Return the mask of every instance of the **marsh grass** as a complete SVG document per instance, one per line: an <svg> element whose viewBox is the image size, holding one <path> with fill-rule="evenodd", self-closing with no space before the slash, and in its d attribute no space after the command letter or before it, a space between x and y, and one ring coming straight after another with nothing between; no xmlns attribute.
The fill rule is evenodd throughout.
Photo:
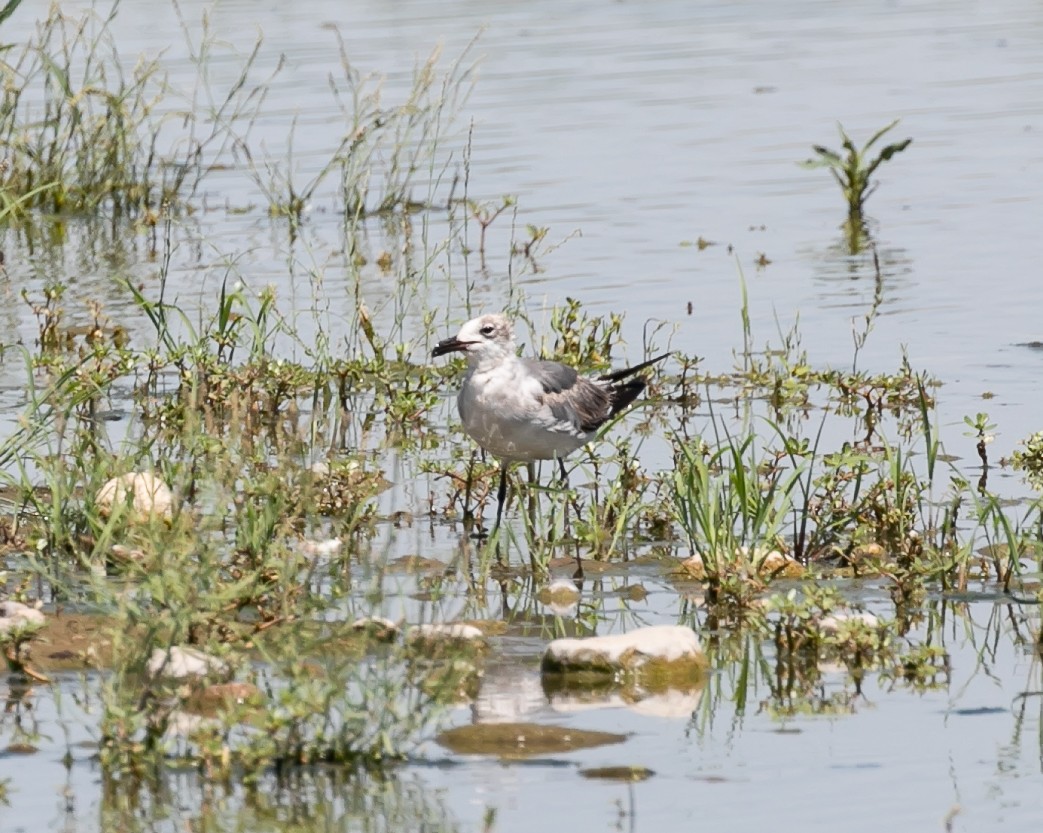
<svg viewBox="0 0 1043 833"><path fill-rule="evenodd" d="M258 160L245 139L236 142L233 149L256 186L264 193L271 214L299 223L327 180L337 179L338 204L343 206L346 228L354 229L365 216L420 212L434 208L443 184L447 190L440 202L452 199L453 176L441 147L472 87L473 71L466 49L443 74L439 69L441 50L437 49L414 69L413 82L401 104L386 104L382 78L361 73L350 61L341 33L335 32L339 50L341 78L330 78L330 91L344 122L340 140L306 182L296 183L292 174L298 164L295 154L296 120L291 128L282 163L265 154Z"/></svg>
<svg viewBox="0 0 1043 833"><path fill-rule="evenodd" d="M811 368L799 345L799 338L789 333L781 350L745 351L741 374L730 377L703 376L705 402L720 401L715 388L740 390L744 406L731 415L711 407L700 432L692 429L699 421L684 418L674 438L675 468L670 480L674 520L701 563L692 569L707 582L709 603L725 602L719 612L730 622L738 610L751 611L769 579L758 566L773 550L793 554L801 563L880 576L890 582L893 598L904 612L922 603L928 585L965 587L976 535L1005 540L1004 551L1035 555L1032 525L1040 516L1039 501L1027 503L1022 520L1013 526L1009 506L991 508L970 493L968 482L953 465L939 466L944 456L931 389L936 384L904 362L897 373L872 376ZM994 575L1011 577L1013 570L997 562ZM980 506L977 516L960 512L968 504ZM690 388L698 377L684 376L681 383ZM810 419L818 420L818 429L808 434ZM678 398L686 402L694 397L685 390ZM834 445L847 430L850 438ZM768 405L757 408L758 396Z"/></svg>
<svg viewBox="0 0 1043 833"><path fill-rule="evenodd" d="M350 61L338 33L342 76L330 79L331 104L341 111L345 123L339 140L304 182L297 179L296 121L281 152L274 153L253 137L254 127L266 117L265 105L272 85L285 68L282 59L264 76L261 35L243 55L220 43L205 14L198 24L185 18L179 5L174 6L196 75L186 90L174 87L161 57L129 57L121 53L111 24L123 10L119 1L73 16L54 3L28 42L0 65L4 93L0 105L0 137L6 149L0 193L0 209L7 220L29 220L28 209L88 216L100 212L114 219L129 217L154 227L161 217L186 210L211 172L234 166L254 184L272 215L288 217L295 226L319 196L335 197L344 208L346 239L356 240L359 221L368 215L415 212L452 199L454 176L449 167L450 151L442 147L474 81L467 50L443 73L439 49L417 65L412 84L400 103L386 103L380 76L362 74ZM217 82L211 68L217 59L234 61L238 68L227 82Z"/></svg>
<svg viewBox="0 0 1043 833"><path fill-rule="evenodd" d="M324 461L315 450L336 448L341 395L359 399L361 390L343 391L345 375L370 393L371 407L387 415L387 433L408 407L390 396L403 371L367 360L307 368L273 358L272 342L284 329L272 296L223 285L213 316L195 326L178 307L131 290L143 314L155 325L154 344L142 349L108 336L105 314L96 308L93 327L84 332L68 328L60 287L37 304L38 352L27 356L30 379L41 373L52 382L32 398L21 431L7 444L17 472L8 471L27 511L20 516L32 541L29 563L51 595L104 610L112 616L112 668L100 695L102 760L106 768L136 772L159 765L172 751L217 776L233 763L251 772L274 763L385 761L402 757L412 739L439 713L438 702L405 672L408 658L402 651L370 657L325 655L324 640L305 627L345 594L353 542L369 517L368 503L387 486L382 474L360 453ZM234 708L214 723L184 718L186 695L151 678L144 670L153 652L184 644L212 654L265 694L262 732L242 727L243 710ZM110 477L134 470L154 471L172 486L176 502L168 519L137 520L119 506L108 515L95 501L100 487ZM116 384L129 384L139 415L114 441L97 417ZM304 534L331 526L348 546L327 564L303 555ZM310 657L325 657L320 677L308 663ZM161 391L160 379L176 379L174 389ZM259 650L265 672L252 670ZM279 633L276 643L263 642L268 632Z"/></svg>
<svg viewBox="0 0 1043 833"><path fill-rule="evenodd" d="M106 610L114 620L112 670L99 696L105 768L140 773L175 755L212 777L318 761L377 764L400 758L470 679L417 668L408 652L393 646L336 647L325 621L343 620L340 600L353 597L353 572L378 521L373 501L388 485L379 461L391 449L423 459L447 430L429 426L447 379L429 368L386 356L388 341L371 320L365 353L336 360L310 345L308 365L279 358L275 342L296 337L275 296L225 279L209 317L191 318L156 290L125 287L154 331L144 347L118 329L96 305L85 328L71 327L61 286L30 302L39 328L36 350L22 350L33 385L22 429L6 445L8 479L25 506L17 521L29 541L32 570L52 597ZM555 558L624 562L651 540L670 549L680 539L704 557L707 627L772 639L779 654L773 671L765 657L742 660L748 681L768 681L778 715L843 708L847 700L812 703L820 658L841 656L856 677L870 670L919 689L945 682L945 656L916 643L892 648L884 636L851 628L827 634L816 623L842 603L812 593L814 579L785 578L800 591L766 610L762 599L783 576L765 567L770 551L791 552L819 575L876 575L893 587L897 623L915 618L932 586L965 587L974 570L957 509L969 496L967 482L950 477L944 499L932 496L942 451L925 378L908 368L874 377L809 370L799 388L784 392L804 403L797 410L770 396L784 367L806 362L781 351L768 360L751 353L749 376L698 377L703 393L693 397L691 369L656 385L668 400L713 402L723 388L742 391L751 405L745 417L716 410L696 417L649 405L626 417L634 423L576 459L568 488L517 484L513 508L525 521L500 528L510 570L498 573L493 548L478 541L459 565L417 588L438 610L462 573L476 591L489 576L544 575ZM264 708L234 703L209 723L183 716L199 686L174 691L142 672L154 652L178 645L195 647L225 662L235 682L257 688ZM976 523L992 546L993 574L1011 595L1020 593L1020 564L1038 561L1039 506L1029 505L1015 524L999 501L980 506ZM497 470L464 444L429 465L447 497L432 500L433 522L490 508ZM170 520L134 521L125 511L104 515L94 497L107 478L132 470L154 471L172 486L176 501ZM573 305L564 312L587 335L568 342L592 360L617 320L594 321ZM644 470L642 438L666 427L676 459L673 471ZM136 417L111 435L100 417L118 386L128 386ZM305 555L302 540L315 533L340 538L344 550L319 558ZM374 439L378 455L344 444L345 432ZM592 630L605 611L589 602L575 616ZM797 416L813 409L818 423L807 437ZM752 413L755 406L786 417L786 425ZM850 436L835 447L835 422Z"/></svg>
<svg viewBox="0 0 1043 833"><path fill-rule="evenodd" d="M711 575L724 575L740 561L745 561L759 548L762 553L752 555L753 564L779 542L792 504L792 494L798 482L799 471L788 471L770 464L765 466L757 451L755 438L752 434L735 441L728 435L711 445L698 437L680 445L674 476L675 507L678 520L687 537L693 554L699 554Z"/></svg>

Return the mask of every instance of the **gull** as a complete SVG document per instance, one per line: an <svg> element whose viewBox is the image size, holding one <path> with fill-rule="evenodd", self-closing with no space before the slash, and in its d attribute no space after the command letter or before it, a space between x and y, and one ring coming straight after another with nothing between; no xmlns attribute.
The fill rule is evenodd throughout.
<svg viewBox="0 0 1043 833"><path fill-rule="evenodd" d="M500 525L506 493L506 474L510 463L557 459L563 483L568 481L563 459L595 438L602 427L637 398L646 386L645 378L630 378L670 355L664 354L635 366L592 378L581 376L573 367L554 361L518 357L511 320L503 314L487 314L466 322L455 337L440 341L433 350L433 357L462 351L469 365L456 402L465 431L487 452L500 459L500 474L495 532Z"/></svg>

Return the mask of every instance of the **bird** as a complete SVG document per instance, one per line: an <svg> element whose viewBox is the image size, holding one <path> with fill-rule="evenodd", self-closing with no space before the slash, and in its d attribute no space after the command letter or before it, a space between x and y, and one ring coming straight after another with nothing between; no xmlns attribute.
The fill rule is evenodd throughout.
<svg viewBox="0 0 1043 833"><path fill-rule="evenodd" d="M458 411L465 431L481 448L501 461L495 531L501 523L507 487L507 470L512 463L557 459L563 483L568 483L563 459L595 438L601 428L635 400L646 387L646 380L636 375L671 355L667 353L631 367L594 377L582 376L574 367L555 361L519 357L511 318L501 313L485 314L465 323L456 336L439 341L432 352L433 358L460 351L467 358L468 368L457 398Z"/></svg>

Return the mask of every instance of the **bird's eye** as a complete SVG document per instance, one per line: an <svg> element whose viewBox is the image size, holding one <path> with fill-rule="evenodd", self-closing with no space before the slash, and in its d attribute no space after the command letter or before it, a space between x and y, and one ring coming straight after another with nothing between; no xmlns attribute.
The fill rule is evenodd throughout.
<svg viewBox="0 0 1043 833"><path fill-rule="evenodd" d="M495 329L493 325L486 325L481 327L479 331L481 335L488 337L493 335Z"/></svg>

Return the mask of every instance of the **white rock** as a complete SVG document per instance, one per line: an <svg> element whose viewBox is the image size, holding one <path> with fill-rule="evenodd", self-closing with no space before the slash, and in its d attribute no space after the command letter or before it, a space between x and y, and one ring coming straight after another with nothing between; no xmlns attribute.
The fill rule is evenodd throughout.
<svg viewBox="0 0 1043 833"><path fill-rule="evenodd" d="M172 517L174 497L168 486L151 472L134 472L110 479L98 491L95 501L103 517L109 517L117 507L126 504L130 499L133 516L136 520L146 520L150 517L157 516L168 520Z"/></svg>
<svg viewBox="0 0 1043 833"><path fill-rule="evenodd" d="M221 730L223 727L217 719L177 710L169 715L164 734L164 740L171 742L185 740L194 733L203 730Z"/></svg>
<svg viewBox="0 0 1043 833"><path fill-rule="evenodd" d="M484 633L476 627L462 623L433 623L416 625L410 628L407 634L407 642L438 641L459 641L476 642L484 640Z"/></svg>
<svg viewBox="0 0 1043 833"><path fill-rule="evenodd" d="M380 627L392 630L397 630L399 626L396 622L385 617L373 616L367 616L356 619L352 624L352 627L357 630L361 630L373 627Z"/></svg>
<svg viewBox="0 0 1043 833"><path fill-rule="evenodd" d="M687 661L702 661L703 654L698 637L690 628L682 626L652 626L635 630L625 634L597 637L559 639L551 642L543 655L543 669L559 667L578 669L585 667L602 668L609 666L621 669L638 667L649 660L659 660L668 662Z"/></svg>
<svg viewBox="0 0 1043 833"><path fill-rule="evenodd" d="M432 657L446 651L483 652L489 646L484 633L476 627L462 623L435 623L412 626L406 633L406 644L412 649Z"/></svg>
<svg viewBox="0 0 1043 833"><path fill-rule="evenodd" d="M150 676L181 680L197 677L203 677L209 674L222 674L227 672L228 665L223 660L191 647L173 646L166 650L154 649L147 665L147 671Z"/></svg>
<svg viewBox="0 0 1043 833"><path fill-rule="evenodd" d="M22 623L41 626L45 623L45 615L38 609L13 600L0 602L0 618L11 620L16 623Z"/></svg>
<svg viewBox="0 0 1043 833"><path fill-rule="evenodd" d="M874 614L867 612L858 612L854 613L838 613L827 615L820 620L819 627L824 634L835 635L845 625L861 626L868 629L876 629L879 625L879 619Z"/></svg>
<svg viewBox="0 0 1043 833"><path fill-rule="evenodd" d="M335 555L342 549L343 541L338 537L321 540L306 539L302 541L301 550L305 555L324 557Z"/></svg>
<svg viewBox="0 0 1043 833"><path fill-rule="evenodd" d="M544 600L565 604L577 601L580 597L580 592L573 581L566 579L557 579L540 589L538 595L542 602Z"/></svg>
<svg viewBox="0 0 1043 833"><path fill-rule="evenodd" d="M384 641L391 641L399 634L399 624L385 617L370 616L359 618L352 623L353 631L364 632L372 638Z"/></svg>

